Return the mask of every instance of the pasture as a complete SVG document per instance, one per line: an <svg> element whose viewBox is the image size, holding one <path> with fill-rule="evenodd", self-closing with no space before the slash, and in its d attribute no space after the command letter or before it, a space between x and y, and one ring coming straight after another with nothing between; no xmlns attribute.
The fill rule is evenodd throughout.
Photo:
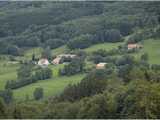
<svg viewBox="0 0 160 120"><path fill-rule="evenodd" d="M51 79L45 80L41 80L37 82L15 90L13 90L14 96L15 99L19 101L20 100L25 100L26 96L29 96L30 99L33 99L33 91L38 87L42 87L44 90L44 97L47 98L50 96L54 96L54 95L58 94L63 91L65 87L69 84L75 84L81 81L85 74L80 74L72 76L59 76L59 69L63 68L64 66L64 64L59 64L61 65L49 65L49 68L51 68L53 72L53 76ZM137 53L131 54L133 55L137 58L139 59L142 54L147 53L148 53L149 59L149 63L154 64L160 64L160 40L150 39L148 40L143 41L143 48L139 51ZM3 90L7 81L10 80L16 80L17 77L16 72L19 66L19 64L14 64L7 59L8 60L0 60L0 90ZM90 53L99 49L112 50L110 49L117 48L121 45L125 43L124 42L121 42L117 43L106 43L94 45L88 48L84 49L87 53ZM38 58L40 55L41 49L39 48L32 48L34 49L27 50L25 53L24 59L25 58L29 58L31 59L33 52ZM66 52L68 49L67 50L66 46L63 46L52 50L52 52L55 56L56 55ZM90 68L94 67L94 64L92 62L86 61L86 68Z"/></svg>
<svg viewBox="0 0 160 120"><path fill-rule="evenodd" d="M150 64L160 64L160 40L158 39L159 40L153 39L148 39L150 40L145 40L143 43L143 47L138 53L134 53L134 55L136 58L140 58L141 55L145 53L147 53L149 58L148 61Z"/></svg>
<svg viewBox="0 0 160 120"><path fill-rule="evenodd" d="M33 99L33 91L34 91L36 87L42 87L44 90L44 97L47 98L50 96L58 94L63 91L64 88L69 84L75 84L79 82L84 76L84 74L82 74L71 76L59 76L59 69L63 68L64 64L59 64L61 65L49 65L49 68L51 68L53 72L53 77L51 79L45 80L41 80L36 83L31 84L24 87L13 90L13 94L15 99L19 101L22 100L23 100L27 97L25 96L28 95L30 99ZM7 81L10 80L16 80L17 78L17 73L16 73L19 66L19 64L12 64L11 62L7 61L5 62L1 61L0 68L0 90L3 90Z"/></svg>
<svg viewBox="0 0 160 120"><path fill-rule="evenodd" d="M7 81L10 80L15 80L17 76L16 75L16 71L18 67L18 65L17 64L13 64L6 61L4 62L2 59L0 62L0 90L3 90Z"/></svg>
<svg viewBox="0 0 160 120"><path fill-rule="evenodd" d="M154 64L160 64L160 40L155 40L152 39L144 41L144 48L142 52L144 52L148 53L149 57L149 63Z"/></svg>
<svg viewBox="0 0 160 120"><path fill-rule="evenodd" d="M115 48L119 48L117 47L121 45L125 43L124 42L120 42L116 43L105 43L97 44L83 50L89 53L93 52L100 49L109 50L111 50Z"/></svg>
<svg viewBox="0 0 160 120"><path fill-rule="evenodd" d="M57 55L68 52L69 50L66 45L64 45L55 49L52 49L52 55Z"/></svg>
<svg viewBox="0 0 160 120"><path fill-rule="evenodd" d="M51 79L38 81L37 83L34 83L24 87L17 89L12 92L14 92L14 96L16 100L25 100L26 96L29 96L30 99L33 99L33 91L38 87L42 87L44 90L44 97L47 98L50 96L54 96L54 95L58 94L63 91L65 87L69 84L75 84L81 81L81 79L86 75L82 74L77 74L79 75L69 76L71 77L66 76L60 77L54 77Z"/></svg>

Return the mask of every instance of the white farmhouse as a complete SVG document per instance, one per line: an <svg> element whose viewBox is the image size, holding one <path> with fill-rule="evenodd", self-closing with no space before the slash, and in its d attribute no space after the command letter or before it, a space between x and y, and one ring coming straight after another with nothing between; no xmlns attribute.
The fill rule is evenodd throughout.
<svg viewBox="0 0 160 120"><path fill-rule="evenodd" d="M43 58L38 61L38 65L44 67L49 65L50 64L48 60L49 59Z"/></svg>
<svg viewBox="0 0 160 120"><path fill-rule="evenodd" d="M96 65L96 69L105 69L105 67L107 63L99 63Z"/></svg>

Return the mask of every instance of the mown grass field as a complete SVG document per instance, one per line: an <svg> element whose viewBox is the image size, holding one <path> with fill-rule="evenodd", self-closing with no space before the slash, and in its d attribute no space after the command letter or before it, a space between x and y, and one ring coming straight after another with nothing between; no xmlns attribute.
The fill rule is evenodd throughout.
<svg viewBox="0 0 160 120"><path fill-rule="evenodd" d="M13 89L14 97L15 99L19 101L19 100L23 100L27 97L25 96L28 95L30 99L33 99L33 91L38 87L42 87L44 90L44 94L45 98L49 97L50 96L58 94L63 91L64 88L69 84L75 84L79 82L84 76L84 74L81 74L68 77L69 76L62 76L64 77L59 76L59 69L63 68L64 66L64 64L59 64L61 65L49 65L53 72L53 77L51 79L38 81L37 83L31 84L21 88L14 90ZM4 90L5 85L8 80L16 80L17 78L17 70L20 65L18 64L13 64L8 61L3 62L3 59L0 63L0 90Z"/></svg>
<svg viewBox="0 0 160 120"><path fill-rule="evenodd" d="M7 62L4 62L2 59L0 62L0 90L3 90L5 85L8 80L15 80L17 76L16 75L16 71L18 67L16 64L12 64Z"/></svg>
<svg viewBox="0 0 160 120"><path fill-rule="evenodd" d="M146 40L144 43L144 47L143 51L147 53L148 53L149 57L149 62L152 64L160 64L160 40L156 40L150 39L152 40Z"/></svg>
<svg viewBox="0 0 160 120"><path fill-rule="evenodd" d="M7 81L10 80L15 80L16 78L16 72L10 72L12 73L0 75L0 90L3 90Z"/></svg>
<svg viewBox="0 0 160 120"><path fill-rule="evenodd" d="M16 90L14 90L14 95L15 99L20 100L25 100L26 96L27 94L31 100L32 98L33 100L33 91L38 87L42 87L44 90L44 95L46 98L50 96L52 96L58 94L63 91L64 88L69 84L75 84L81 81L81 79L86 75L82 74L78 74L78 75L71 76L69 77L65 76L61 77L54 77L51 79L47 80L43 80L39 81L36 83L20 88Z"/></svg>
<svg viewBox="0 0 160 120"><path fill-rule="evenodd" d="M99 49L110 50L114 48L119 48L117 47L121 45L125 42L120 42L116 43L107 43L97 44L83 50L87 52L89 52L87 53L93 52Z"/></svg>
<svg viewBox="0 0 160 120"><path fill-rule="evenodd" d="M140 58L141 55L145 53L148 53L149 58L148 62L151 64L160 64L160 40L150 39L149 40L145 40L143 44L143 49L141 49L138 53L134 53L134 56L138 58Z"/></svg>
<svg viewBox="0 0 160 120"><path fill-rule="evenodd" d="M54 55L58 55L64 53L66 53L68 50L69 52L69 50L66 45L64 45L60 47L52 50L52 54Z"/></svg>

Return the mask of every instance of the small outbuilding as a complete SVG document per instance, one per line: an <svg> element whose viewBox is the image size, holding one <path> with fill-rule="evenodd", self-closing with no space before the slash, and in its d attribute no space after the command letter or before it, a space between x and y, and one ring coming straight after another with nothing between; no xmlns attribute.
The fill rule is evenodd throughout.
<svg viewBox="0 0 160 120"><path fill-rule="evenodd" d="M38 61L38 65L44 67L49 65L50 64L48 60L49 59L43 58Z"/></svg>
<svg viewBox="0 0 160 120"><path fill-rule="evenodd" d="M107 63L99 63L96 65L96 69L105 69L105 67Z"/></svg>
<svg viewBox="0 0 160 120"><path fill-rule="evenodd" d="M135 49L143 48L142 47L142 45L135 43L133 44L128 44L127 48L128 46L128 50Z"/></svg>
<svg viewBox="0 0 160 120"><path fill-rule="evenodd" d="M62 54L58 55L54 60L53 58L52 64L60 64L62 60L62 59L67 58L65 59L69 58L72 59L76 57L76 55L74 54Z"/></svg>

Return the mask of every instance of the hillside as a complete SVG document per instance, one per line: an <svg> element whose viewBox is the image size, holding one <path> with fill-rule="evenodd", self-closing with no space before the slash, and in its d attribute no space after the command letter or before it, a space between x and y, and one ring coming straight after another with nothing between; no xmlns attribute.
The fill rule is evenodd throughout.
<svg viewBox="0 0 160 120"><path fill-rule="evenodd" d="M107 51L114 49L115 48L119 48L117 47L125 43L121 42L118 42L120 43L105 43L94 45L90 47L85 49L85 51L90 53L96 51L100 49L109 50Z"/></svg>
<svg viewBox="0 0 160 120"><path fill-rule="evenodd" d="M91 1L62 1L30 1L26 2L20 1L0 1L0 91L0 118L15 118L24 119L22 118L45 119L97 119L156 119L160 118L159 114L160 104L159 100L160 96L159 92L160 90L160 33L160 2L148 1L139 2L129 1L101 1L97 2Z"/></svg>
<svg viewBox="0 0 160 120"><path fill-rule="evenodd" d="M44 93L46 100L49 96L53 96L58 94L63 91L63 90L67 85L72 84L76 84L80 82L80 80L85 76L83 75L74 75L76 76L66 77L67 76L63 77L56 77L52 79L43 81L41 81L37 83L30 85L27 86L16 90L14 92L15 99L20 100L25 100L26 96L30 97L28 98L32 100L33 100L33 95L32 93L34 92L35 88L40 87L42 87L44 89Z"/></svg>
<svg viewBox="0 0 160 120"><path fill-rule="evenodd" d="M83 78L82 75L73 76L69 77L62 77L54 76L58 73L56 72L59 68L57 65L58 69L55 67L50 67L53 69L54 73L53 72L54 77L53 80L41 81L32 85L27 86L16 90L14 92L15 99L19 99L24 100L27 94L31 100L32 98L32 94L35 88L39 86L42 86L40 87L44 88L45 96L48 96L56 94L63 90L66 85L76 83L80 81ZM144 41L143 45L143 49L137 53L133 55L139 59L140 59L140 56L145 53L148 53L149 57L149 63L154 64L160 64L159 57L159 49L160 41L151 39L152 40L148 40ZM0 80L0 88L1 90L4 89L5 83L6 85L7 80L12 80L16 79L16 72L15 70L19 67L16 65L5 65L5 69L1 69ZM85 50L85 51L90 53L100 49L109 50L116 48L123 43L106 43L104 44L100 44L92 46L86 49ZM35 51L39 51L39 49L35 48L28 51L26 51L26 58L31 59L32 53L31 51L34 51L34 53L38 53ZM54 54L63 53L65 52L65 48L63 47L61 47L54 50L53 51ZM1 63L1 66L5 64L3 63Z"/></svg>
<svg viewBox="0 0 160 120"><path fill-rule="evenodd" d="M1 52L5 54L3 47L7 48L8 54L13 55L13 59L21 61L31 60L34 53L36 58L40 58L44 48L49 45L51 48L51 52L53 56L58 55L64 53L72 52L75 50L70 50L67 45L64 45L68 40L73 39L80 39L81 34L90 34L97 39L98 42L90 44L91 43L81 43L77 45L88 44L84 50L87 54L91 54L99 49L103 49L107 51L110 51L114 49L118 49L119 46L125 44L125 41L113 43L111 42L101 43L101 41L108 41L107 38L102 39L100 35L95 31L100 31L104 29L103 26L110 29L110 28L119 29L121 33L124 37L129 34L134 34L133 28L140 25L133 23L136 21L143 21L142 16L141 16L146 8L150 4L144 3L139 4L135 3L115 2L107 3L103 2L99 3L89 2L84 3L78 2L74 4L71 4L67 2L63 4L59 2L49 2L45 3L39 2L20 3L16 2L11 3L9 2L4 2L0 10L3 15L0 20L1 26L1 36L0 40L2 43L1 49L3 49ZM153 64L159 64L158 52L157 52L159 40L155 43L150 40L150 42L144 41L143 49L139 52L134 55L140 57L144 53L149 53L149 62ZM7 60L6 63L1 62L1 68L5 65L3 64L8 64L5 68L1 74L1 89L4 88L6 81L13 79L16 79L16 70L18 68L19 64L16 64L16 69L11 65L9 64L10 60ZM18 55L20 51L21 56L15 56L17 53ZM145 14L150 14L148 9ZM5 41L9 41L6 46ZM127 19L126 23L122 21ZM54 71L55 67L51 67ZM145 7L138 7L143 5ZM119 9L112 9L116 7ZM122 8L121 6L127 6ZM130 10L127 13L126 10ZM72 14L69 12L72 11ZM27 21L25 20L27 17ZM24 22L17 22L22 21Z"/></svg>

